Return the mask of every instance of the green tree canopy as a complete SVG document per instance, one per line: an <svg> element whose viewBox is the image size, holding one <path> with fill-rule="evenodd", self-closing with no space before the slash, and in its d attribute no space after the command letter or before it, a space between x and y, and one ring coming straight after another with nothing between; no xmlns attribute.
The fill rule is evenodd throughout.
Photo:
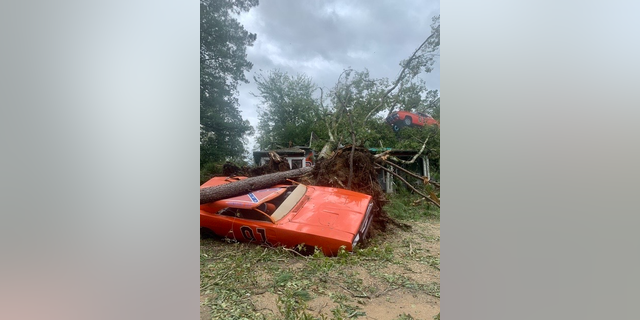
<svg viewBox="0 0 640 320"><path fill-rule="evenodd" d="M261 149L273 149L279 146L288 146L289 142L295 145L308 145L312 131L316 135L322 135L323 127L317 122L320 117L320 109L314 96L317 87L310 78L304 75L291 76L279 70L273 70L266 75L260 74L254 78L260 93L254 95L261 98L261 103L258 109L259 124L257 142Z"/></svg>
<svg viewBox="0 0 640 320"><path fill-rule="evenodd" d="M247 135L253 134L253 129L247 120L243 120L238 109L237 88L240 81L247 82L244 72L251 70L252 64L246 58L246 47L251 46L257 35L247 32L234 16L259 4L257 0L201 0L201 23L200 27L201 37L200 63L201 75L200 99L201 153L201 167L208 163L241 158L245 152L244 143Z"/></svg>

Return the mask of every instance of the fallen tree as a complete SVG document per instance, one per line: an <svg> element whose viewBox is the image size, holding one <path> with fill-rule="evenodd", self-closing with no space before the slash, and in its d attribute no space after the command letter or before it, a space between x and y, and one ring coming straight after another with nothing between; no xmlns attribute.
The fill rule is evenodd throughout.
<svg viewBox="0 0 640 320"><path fill-rule="evenodd" d="M226 184L212 187L202 188L200 191L200 204L208 203L245 194L257 190L271 187L274 185L283 183L290 179L297 178L311 172L313 168L311 167L305 167L303 168L267 174L259 176L251 177Z"/></svg>

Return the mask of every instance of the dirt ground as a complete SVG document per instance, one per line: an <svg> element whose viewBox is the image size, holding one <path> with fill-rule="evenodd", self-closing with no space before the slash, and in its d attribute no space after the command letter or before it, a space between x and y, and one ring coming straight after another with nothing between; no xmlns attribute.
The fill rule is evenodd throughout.
<svg viewBox="0 0 640 320"><path fill-rule="evenodd" d="M401 314L409 315L414 319L421 319L430 320L440 312L440 299L421 290L416 290L409 288L403 288L395 289L369 273L372 273L363 267L358 266L353 269L363 281L363 286L383 289L370 299L360 299L362 310L366 314L357 319L372 319L376 320L395 319L402 319ZM440 225L426 222L413 222L412 232L402 233L402 238L391 236L388 240L392 246L403 248L403 244L409 243L408 253L409 257L427 253L439 259L440 251ZM402 260L407 263L393 264L379 271L384 275L398 275L406 277L416 284L423 284L440 283L440 269L428 266L416 259ZM330 316L326 311L332 308L331 301L325 298L309 304L316 310L317 317L323 314Z"/></svg>
<svg viewBox="0 0 640 320"><path fill-rule="evenodd" d="M440 313L439 285L440 281L439 261L440 251L440 221L413 221L411 230L407 231L397 229L380 239L379 248L392 248L392 253L387 260L382 261L377 257L368 262L366 258L356 264L333 268L324 278L316 284L312 280L307 289L309 297L304 308L306 314L318 319L373 319L377 320L392 319L421 319L430 320ZM257 289L246 295L249 304L255 319L285 319L281 311L283 293L269 289ZM286 258L281 262L275 261L274 264L281 263L282 272L302 273L309 268L308 260ZM254 288L270 288L275 279L271 271L254 271ZM221 317L212 315L211 309L219 306L206 303L209 296L201 291L201 319L217 319Z"/></svg>

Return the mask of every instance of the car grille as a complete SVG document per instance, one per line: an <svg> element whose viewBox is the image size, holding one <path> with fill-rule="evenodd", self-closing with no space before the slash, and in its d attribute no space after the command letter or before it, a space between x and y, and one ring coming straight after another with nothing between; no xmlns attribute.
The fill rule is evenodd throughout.
<svg viewBox="0 0 640 320"><path fill-rule="evenodd" d="M359 238L364 239L365 239L368 229L371 223L371 221L373 217L372 213L373 205L373 201L370 201L365 214L365 218L364 218L359 231L361 237Z"/></svg>

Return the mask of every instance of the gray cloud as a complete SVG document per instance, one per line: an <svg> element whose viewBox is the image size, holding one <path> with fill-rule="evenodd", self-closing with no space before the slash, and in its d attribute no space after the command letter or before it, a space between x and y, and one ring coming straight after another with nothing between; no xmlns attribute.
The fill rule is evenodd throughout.
<svg viewBox="0 0 640 320"><path fill-rule="evenodd" d="M260 100L250 95L257 92L257 88L253 80L254 75L267 72L276 68L291 74L303 73L311 77L316 84L323 87L330 88L334 86L338 77L343 70L350 67L356 70L368 69L373 77L395 78L400 70L399 65L400 61L407 58L430 34L431 17L439 14L440 8L439 1L428 0L396 1L318 1L279 0L281 1L261 1L260 5L241 15L240 21L248 31L257 34L257 39L253 46L247 49L248 58L255 66L247 75L251 82L240 86L239 102L243 117L249 120L254 127L257 125L257 106ZM431 89L440 89L439 66L437 62L432 73L420 75Z"/></svg>

